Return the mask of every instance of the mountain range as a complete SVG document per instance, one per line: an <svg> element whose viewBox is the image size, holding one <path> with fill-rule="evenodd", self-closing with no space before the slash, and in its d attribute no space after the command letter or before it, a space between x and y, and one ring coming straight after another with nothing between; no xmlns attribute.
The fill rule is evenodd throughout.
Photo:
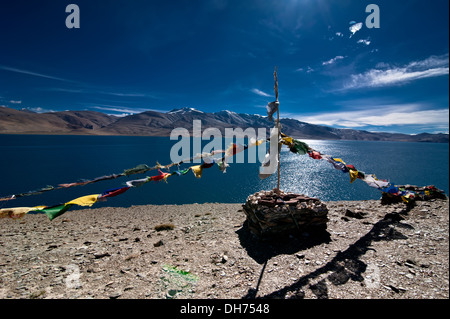
<svg viewBox="0 0 450 319"><path fill-rule="evenodd" d="M0 106L0 134L34 134L109 135L150 136L169 136L174 128L185 128L192 134L193 120L201 120L201 127L202 131L208 128L218 128L223 135L226 128L243 128L267 128L267 134L274 123L264 116L226 111L207 113L191 108L174 109L168 112L148 111L136 114L120 117L94 111L68 111L41 113L35 113L25 109L19 110ZM283 133L298 139L346 140L389 141L418 142L428 142L449 143L449 135L441 133L436 134L424 133L412 135L397 133L370 132L362 130L341 129L306 123L294 119L285 118L280 119Z"/></svg>

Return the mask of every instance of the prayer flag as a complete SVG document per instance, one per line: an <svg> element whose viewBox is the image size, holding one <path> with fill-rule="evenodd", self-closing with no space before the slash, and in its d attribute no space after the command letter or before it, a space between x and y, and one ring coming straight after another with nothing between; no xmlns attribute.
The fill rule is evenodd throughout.
<svg viewBox="0 0 450 319"><path fill-rule="evenodd" d="M308 153L309 156L314 159L322 159L322 157L319 152L315 151L312 151Z"/></svg>
<svg viewBox="0 0 450 319"><path fill-rule="evenodd" d="M0 218L4 218L8 217L16 219L17 218L21 218L26 214L31 211L44 208L46 206L38 206L34 207L20 207L6 208L0 209Z"/></svg>
<svg viewBox="0 0 450 319"><path fill-rule="evenodd" d="M65 205L74 204L81 206L92 206L97 200L100 195L101 194L95 194L93 195L88 195L81 197L75 199L71 201L66 203Z"/></svg>
<svg viewBox="0 0 450 319"><path fill-rule="evenodd" d="M59 216L65 213L72 205L73 204L61 204L63 205L58 205L50 207L49 207L39 210L39 212L45 213L50 220L50 221Z"/></svg>
<svg viewBox="0 0 450 319"><path fill-rule="evenodd" d="M117 188L104 191L99 198L113 197L123 193L129 189L131 187L124 187L120 188Z"/></svg>
<svg viewBox="0 0 450 319"><path fill-rule="evenodd" d="M141 186L146 183L150 181L151 178L149 177L145 177L147 178L142 179L127 181L126 184L129 187L137 187Z"/></svg>
<svg viewBox="0 0 450 319"><path fill-rule="evenodd" d="M129 175L143 173L147 172L150 168L150 167L145 164L141 164L133 168L124 170L125 171L121 174L128 176Z"/></svg>
<svg viewBox="0 0 450 319"><path fill-rule="evenodd" d="M153 176L149 179L153 181L158 181L162 180L166 181L167 179L171 174L169 173L165 173L160 170L158 170L159 174L160 175Z"/></svg>
<svg viewBox="0 0 450 319"><path fill-rule="evenodd" d="M350 178L350 182L353 183L358 177L358 171L356 170L350 169L349 172Z"/></svg>
<svg viewBox="0 0 450 319"><path fill-rule="evenodd" d="M191 169L194 174L196 178L201 178L203 167L202 169L202 165L198 165L196 166L192 166Z"/></svg>

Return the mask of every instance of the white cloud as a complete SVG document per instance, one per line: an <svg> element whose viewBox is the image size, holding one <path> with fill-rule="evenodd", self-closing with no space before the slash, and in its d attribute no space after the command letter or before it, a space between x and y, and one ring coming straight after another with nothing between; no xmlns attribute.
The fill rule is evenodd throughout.
<svg viewBox="0 0 450 319"><path fill-rule="evenodd" d="M271 95L264 92L258 89L254 88L250 90L252 91L250 92L252 92L258 95L266 97L271 97Z"/></svg>
<svg viewBox="0 0 450 319"><path fill-rule="evenodd" d="M363 23L361 22L353 24L349 27L349 29L351 33L350 38L358 31L362 29Z"/></svg>
<svg viewBox="0 0 450 319"><path fill-rule="evenodd" d="M340 32L336 32L336 34L335 32L336 36L343 37L344 35L344 34Z"/></svg>
<svg viewBox="0 0 450 319"><path fill-rule="evenodd" d="M449 123L449 109L423 109L423 105L417 104L394 104L390 105L373 106L369 109L363 110L356 110L327 113L297 117L298 120L313 124L332 126L337 126L351 128L358 128L370 126L384 126L407 125L418 125L416 126L430 125L438 127L448 127Z"/></svg>
<svg viewBox="0 0 450 319"><path fill-rule="evenodd" d="M156 98L155 96L144 93L131 93L113 92L107 92L101 91L103 92L98 92L102 94L117 96L122 97L149 97Z"/></svg>
<svg viewBox="0 0 450 319"><path fill-rule="evenodd" d="M357 43L364 44L368 46L369 44L370 46L371 41L368 39L361 39L357 41Z"/></svg>
<svg viewBox="0 0 450 319"><path fill-rule="evenodd" d="M123 117L124 116L149 111L166 112L167 111L162 110L158 110L145 108L126 108L118 106L106 105L102 105L104 106L94 106L91 108L102 110L104 111L115 112L121 113ZM120 117L121 115L113 114Z"/></svg>
<svg viewBox="0 0 450 319"><path fill-rule="evenodd" d="M350 80L344 85L344 89L348 89L370 87L380 87L394 85L398 85L420 79L445 75L449 75L449 65L448 54L441 56L433 56L421 61L415 61L411 62L405 66L399 67L393 67L385 63L376 64L383 69L372 69L364 73L352 75Z"/></svg>
<svg viewBox="0 0 450 319"><path fill-rule="evenodd" d="M309 73L314 72L314 69L313 69L309 66L305 68L299 68L295 70L298 72L304 72Z"/></svg>
<svg viewBox="0 0 450 319"><path fill-rule="evenodd" d="M42 113L55 112L54 110L49 109L45 109L41 107L28 107L24 108L34 112L38 113Z"/></svg>
<svg viewBox="0 0 450 319"><path fill-rule="evenodd" d="M342 56L336 56L336 57L331 59L327 61L322 62L322 65L329 65L334 63L338 60L343 59L345 58Z"/></svg>
<svg viewBox="0 0 450 319"><path fill-rule="evenodd" d="M10 100L9 103L16 104L20 104L23 102L20 100Z"/></svg>

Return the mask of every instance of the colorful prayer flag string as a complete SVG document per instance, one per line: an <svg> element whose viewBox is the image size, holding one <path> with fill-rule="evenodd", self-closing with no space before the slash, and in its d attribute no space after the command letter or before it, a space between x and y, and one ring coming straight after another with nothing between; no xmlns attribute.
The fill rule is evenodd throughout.
<svg viewBox="0 0 450 319"><path fill-rule="evenodd" d="M64 204L54 205L49 207L44 205L32 207L20 207L0 209L0 218L6 217L15 218L20 218L29 213L45 213L50 220L62 215L69 210L71 206L75 205L82 206L88 206L90 207L98 201L104 201L109 197L113 197L124 193L132 187L139 187L151 181L157 182L162 181L167 182L168 178L175 175L180 176L187 174L191 170L196 178L201 178L203 170L214 166L216 160L210 157L217 154L226 153L217 163L222 172L226 172L221 168L223 168L228 158L251 147L263 144L263 140L251 140L250 145L231 144L229 148L225 151L214 152L200 155L205 161L199 165L195 165L183 170L177 170L171 173L161 171L162 166L157 164L159 174L154 176L148 176L142 179L127 181L126 187L122 187L106 190L100 194L87 195L72 200ZM126 176L139 173L143 173L147 171L148 166L144 165L140 165L124 172Z"/></svg>
<svg viewBox="0 0 450 319"><path fill-rule="evenodd" d="M305 143L288 136L282 133L281 136L281 143L288 146L292 152L302 155L308 154L310 158L321 160L319 159L324 159L333 165L334 168L343 172L344 173L349 173L350 179L350 183L353 183L356 179L360 179L370 186L376 188L382 192L390 195L391 196L397 196L407 203L419 196L424 197L429 196L432 194L443 195L443 192L431 185L424 187L424 190L419 192L395 185L385 180L380 180L373 174L367 174L355 168L355 165L347 164L341 159L332 157L329 155L323 154L311 148Z"/></svg>
<svg viewBox="0 0 450 319"><path fill-rule="evenodd" d="M183 161L176 164L173 163L163 167L159 163L151 169L158 168L158 175L150 176L140 179L127 181L125 187L120 187L106 190L99 194L88 195L77 198L63 204L48 206L21 207L5 208L0 209L0 217L20 218L29 213L45 213L50 220L62 215L74 205L90 207L98 201L104 201L108 198L117 196L126 192L131 188L139 187L151 181L157 182L162 181L167 182L168 178L175 175L180 176L185 175L191 170L196 178L201 178L203 170L211 167L217 164L220 170L225 173L228 166L227 161L229 158L251 147L261 145L265 140L251 140L248 145L232 144L226 151L222 151L198 155L203 159L203 163L199 165L194 165L182 170L178 169L170 173L164 172L160 169L167 169L175 165L179 166ZM302 155L307 155L314 159L328 161L336 169L349 174L351 184L357 179L362 180L371 187L373 187L390 196L399 197L404 201L408 203L418 197L424 198L435 195L444 196L443 192L433 186L424 187L423 191L419 192L395 185L385 180L380 180L373 174L367 174L357 169L352 164L346 164L342 159L333 157L315 150L310 147L304 142L300 141L281 133L281 138L278 145L284 144L289 147L291 152ZM131 169L125 170L122 176L127 176L140 173L144 173L151 168L143 164ZM86 183L108 179L115 178L120 175L111 175L89 181ZM213 159L212 156L220 153L226 153L221 159ZM40 193L54 189L50 185L38 191ZM13 199L17 195L12 195L9 199Z"/></svg>

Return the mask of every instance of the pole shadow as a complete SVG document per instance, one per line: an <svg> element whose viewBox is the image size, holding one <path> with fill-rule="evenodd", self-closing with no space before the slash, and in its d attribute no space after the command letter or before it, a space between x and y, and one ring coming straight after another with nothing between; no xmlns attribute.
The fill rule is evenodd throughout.
<svg viewBox="0 0 450 319"><path fill-rule="evenodd" d="M288 234L263 238L258 237L250 232L247 226L247 220L240 229L236 231L240 241L241 246L245 248L249 256L259 264L263 264L273 257L282 254L293 254L299 251L324 243L329 243L331 239L330 234L323 228L303 230L301 233L295 232Z"/></svg>
<svg viewBox="0 0 450 319"><path fill-rule="evenodd" d="M316 295L318 299L328 299L328 292L326 279L334 285L342 285L351 280L362 282L365 278L361 275L367 270L367 265L359 259L362 256L370 249L372 242L396 240L409 238L394 228L408 228L412 229L413 227L407 224L399 222L404 219L401 215L406 215L412 207L407 206L404 210L398 213L387 213L384 218L378 221L367 234L363 236L345 250L336 254L334 258L323 266L308 274L301 277L294 283L272 292L266 295L256 298L267 299L304 298L304 289L308 288ZM247 251L250 257L259 263L264 264L258 282L257 287L249 289L246 295L241 298L246 299L255 299L261 282L267 261L271 258L279 254L292 254L305 249L331 241L328 231L305 239L296 237L292 238L283 238L268 242L259 240L246 229L245 225L237 231L241 244ZM331 273L327 277L314 284L308 284L314 279L329 272Z"/></svg>

